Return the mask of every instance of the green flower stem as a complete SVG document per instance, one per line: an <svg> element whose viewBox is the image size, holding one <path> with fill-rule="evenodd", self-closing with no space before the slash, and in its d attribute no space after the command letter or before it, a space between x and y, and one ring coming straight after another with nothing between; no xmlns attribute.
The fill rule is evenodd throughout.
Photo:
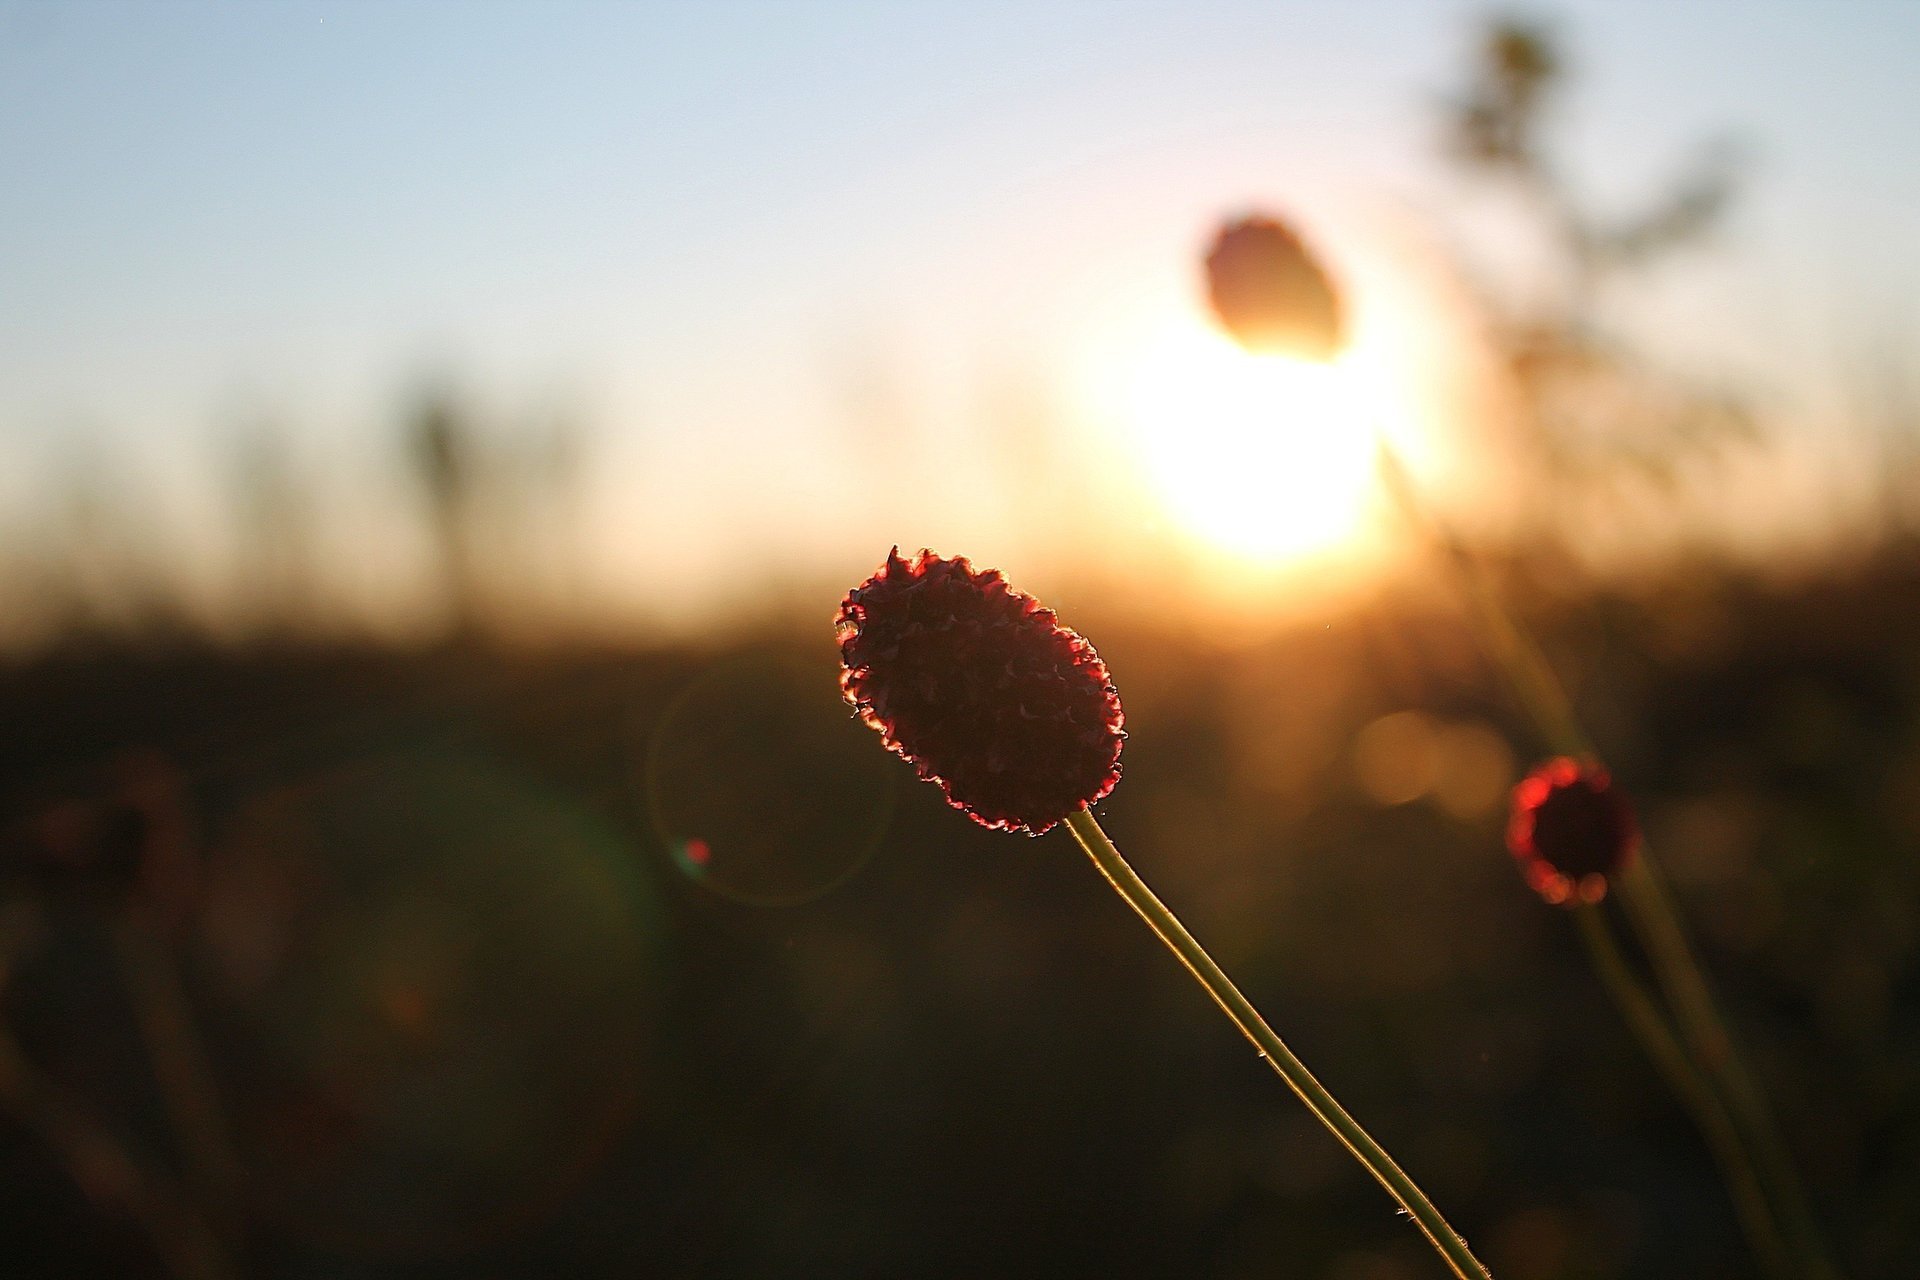
<svg viewBox="0 0 1920 1280"><path fill-rule="evenodd" d="M1727 1107L1694 1067L1652 995L1624 959L1607 916L1596 903L1577 907L1574 914L1590 959L1613 1000L1671 1089L1693 1116L1719 1166L1744 1231L1766 1275L1779 1280L1798 1275L1767 1196Z"/></svg>
<svg viewBox="0 0 1920 1280"><path fill-rule="evenodd" d="M1633 865L1618 879L1623 903L1697 1072L1736 1131L1747 1178L1758 1177L1771 1205L1770 1221L1788 1229L1802 1273L1817 1280L1837 1277L1768 1109L1738 1052L1660 878L1654 858L1643 839ZM1535 640L1504 606L1496 588L1456 535L1427 508L1394 448L1382 437L1378 450L1382 479L1408 518L1440 547L1471 602L1476 621L1497 665L1502 669L1550 750L1563 755L1598 758L1565 692ZM1641 1030L1641 1019L1623 1003L1621 1009L1658 1065L1664 1051ZM1718 1150L1714 1121L1694 1107L1696 1120ZM1749 1231L1750 1242L1764 1258L1770 1245ZM1656 1017L1661 1037L1673 1039L1664 1017ZM1729 1185L1737 1201L1744 1193ZM1609 981L1618 1001L1621 990Z"/></svg>
<svg viewBox="0 0 1920 1280"><path fill-rule="evenodd" d="M1414 1220L1459 1280L1491 1280L1488 1272L1411 1178L1307 1070L1202 947L1132 869L1105 834L1090 811L1083 808L1065 819L1069 830L1116 891L1164 943L1302 1101Z"/></svg>
<svg viewBox="0 0 1920 1280"><path fill-rule="evenodd" d="M1703 972L1694 958L1669 895L1643 841L1637 861L1620 877L1622 901L1695 1061L1717 1086L1757 1163L1759 1175L1795 1246L1806 1275L1817 1280L1834 1280L1837 1274L1809 1209L1803 1189L1761 1093L1718 1012Z"/></svg>
<svg viewBox="0 0 1920 1280"><path fill-rule="evenodd" d="M1378 449L1380 471L1388 489L1403 512L1433 544L1440 548L1472 605L1474 618L1497 665L1502 669L1551 752L1574 757L1591 757L1597 754L1573 710L1571 702L1535 640L1504 607L1497 590L1457 535L1427 507L1395 449L1382 437Z"/></svg>

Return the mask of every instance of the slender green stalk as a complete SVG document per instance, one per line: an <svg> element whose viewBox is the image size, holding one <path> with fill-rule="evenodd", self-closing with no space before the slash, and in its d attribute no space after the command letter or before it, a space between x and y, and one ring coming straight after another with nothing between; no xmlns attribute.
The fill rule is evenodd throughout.
<svg viewBox="0 0 1920 1280"><path fill-rule="evenodd" d="M1763 1097L1747 1071L1661 881L1654 858L1643 840L1634 863L1620 879L1621 897L1696 1071L1709 1084L1716 1108L1731 1122L1747 1172L1740 1179L1758 1178L1771 1205L1770 1225L1788 1230L1803 1274L1822 1280L1836 1275ZM1551 751L1577 757L1598 757L1568 698L1536 641L1504 606L1495 587L1455 534L1427 508L1394 449L1382 438L1378 449L1383 480L1407 516L1441 548L1472 603L1474 616L1490 650ZM1722 1138L1714 1135L1718 1123L1695 1107L1696 1118L1717 1150ZM1772 1245L1748 1231L1756 1253L1765 1257ZM1649 1053L1658 1063L1664 1050L1641 1034ZM1660 1037L1673 1039L1664 1017L1657 1017ZM1641 1032L1640 1018L1623 1004L1629 1023ZM1729 1185L1737 1201L1744 1193Z"/></svg>
<svg viewBox="0 0 1920 1280"><path fill-rule="evenodd" d="M1653 997L1625 961L1604 911L1596 903L1579 906L1574 913L1589 957L1617 1006L1671 1089L1693 1115L1719 1167L1747 1238L1767 1276L1784 1280L1797 1274L1774 1212L1727 1107L1694 1066Z"/></svg>
<svg viewBox="0 0 1920 1280"><path fill-rule="evenodd" d="M1637 862L1620 878L1622 901L1694 1059L1715 1082L1757 1163L1758 1171L1809 1276L1829 1280L1837 1275L1807 1204L1805 1194L1764 1099L1717 1010L1705 977L1693 956L1672 903L1643 844Z"/></svg>
<svg viewBox="0 0 1920 1280"><path fill-rule="evenodd" d="M1490 1280L1489 1273L1415 1183L1301 1063L1197 941L1132 869L1087 809L1069 815L1065 824L1111 885L1172 952L1308 1108L1410 1215L1459 1280Z"/></svg>
<svg viewBox="0 0 1920 1280"><path fill-rule="evenodd" d="M1574 757L1593 756L1595 751L1572 708L1571 702L1534 638L1504 608L1497 590L1455 533L1428 508L1395 450L1382 438L1378 451L1381 472L1387 487L1403 511L1442 552L1472 604L1474 617L1497 665L1501 668L1551 751Z"/></svg>

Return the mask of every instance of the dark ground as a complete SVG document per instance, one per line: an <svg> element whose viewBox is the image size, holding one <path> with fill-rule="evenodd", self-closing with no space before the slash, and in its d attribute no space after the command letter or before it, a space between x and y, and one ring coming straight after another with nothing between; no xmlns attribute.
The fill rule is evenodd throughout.
<svg viewBox="0 0 1920 1280"><path fill-rule="evenodd" d="M825 625L694 652L328 651L76 644L0 676L0 781L9 865L4 1020L31 1060L150 1164L194 1178L138 1033L142 1006L114 941L133 930L175 956L204 1039L236 1163L246 1273L264 1276L1297 1276L1382 1280L1439 1274L1417 1236L1163 954L1061 832L1036 841L984 832L948 809L837 706ZM1563 915L1530 897L1503 851L1501 790L1539 749L1451 614L1387 604L1231 651L1077 618L1108 659L1130 716L1125 779L1101 811L1111 833L1315 1071L1412 1171L1504 1280L1753 1275L1707 1152L1611 1010ZM1896 554L1788 587L1701 569L1636 596L1543 601L1532 611L1652 837L1850 1276L1910 1277L1920 1221L1920 557ZM143 1235L16 1115L0 1120L0 1245L10 1277L161 1274Z"/></svg>

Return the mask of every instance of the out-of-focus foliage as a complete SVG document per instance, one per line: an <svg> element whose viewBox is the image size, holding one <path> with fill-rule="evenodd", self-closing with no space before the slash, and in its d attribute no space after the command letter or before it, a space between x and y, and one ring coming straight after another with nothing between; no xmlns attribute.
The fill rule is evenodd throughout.
<svg viewBox="0 0 1920 1280"><path fill-rule="evenodd" d="M832 647L824 626L705 650L400 656L382 651L47 658L0 681L0 815L11 872L4 1024L28 1052L162 1165L174 1156L110 943L129 850L168 850L172 933L246 1176L240 1210L253 1274L291 1277L349 1263L367 1277L882 1274L1258 1275L1280 1241L1303 1276L1424 1276L1423 1247L1114 902L1069 840L985 833L952 812L834 703ZM1746 1257L1710 1158L1598 988L1563 916L1529 892L1501 843L1506 789L1540 750L1452 611L1384 602L1234 648L1085 618L1127 703L1126 775L1102 813L1117 839L1315 1067L1396 1150L1510 1280L1744 1275ZM1920 670L1909 625L1920 594L1910 563L1889 559L1788 588L1697 567L1626 596L1528 606L1658 845L1851 1276L1897 1280L1920 1241L1907 1208L1920 1193ZM27 1131L0 1125L1 1241L21 1276L141 1270L146 1246L78 1194L57 1159ZM51 851L96 875L26 873Z"/></svg>
<svg viewBox="0 0 1920 1280"><path fill-rule="evenodd" d="M542 419L513 435L487 434L481 421L448 387L438 385L420 397L404 427L407 462L416 481L436 568L433 576L442 586L445 624L453 636L467 638L511 628L514 616L530 606L557 609L556 588L564 588L567 555L579 548L555 543L553 527L578 502L579 458L577 433L567 419Z"/></svg>
<svg viewBox="0 0 1920 1280"><path fill-rule="evenodd" d="M232 467L246 617L224 631L191 612L140 490L114 460L80 457L47 502L46 539L0 544L0 576L38 609L34 649L0 667L0 1269L20 1277L161 1273L135 1208L201 1200L250 1275L276 1277L1029 1275L1264 1276L1407 1280L1432 1273L1425 1247L1158 951L1063 835L1032 842L976 829L918 786L836 699L829 593L807 603L817 627L717 634L704 648L500 643L565 585L582 452L563 421L509 430L442 388L409 408L392 452L431 616L402 643L346 640L326 578L331 509L296 449L258 427ZM1096 590L1071 620L1098 644L1124 700L1130 737L1102 820L1307 1059L1446 1207L1504 1280L1743 1277L1750 1268L1709 1155L1596 986L1565 919L1530 894L1501 844L1506 789L1542 752L1458 617L1406 583L1348 611L1249 639L1110 622ZM1889 549L1824 564L1821 578L1762 582L1719 564L1681 564L1612 595L1514 592L1656 843L1850 1276L1906 1280L1920 1237L1920 682L1916 396L1896 382L1866 410L1886 448ZM1682 385L1611 330L1607 302L1718 226L1734 189L1732 152L1708 150L1645 209L1602 218L1577 200L1553 131L1570 60L1544 26L1491 27L1447 119L1462 171L1518 190L1552 253L1556 289L1523 303L1489 289L1486 314L1523 406L1514 440L1562 519L1625 474L1658 474L1746 429L1735 402ZM1044 536L1093 514L1057 481L1077 460L1041 399L995 416L1018 517ZM156 1068L181 1038L153 1020L166 960L209 1067L217 1133L182 1132ZM886 395L857 451L876 469L900 436ZM1087 561L1068 581L1114 581L1152 603L1132 565ZM201 1168L225 1144L239 1179ZM1516 584L1553 576L1516 556ZM882 492L911 521L912 490Z"/></svg>
<svg viewBox="0 0 1920 1280"><path fill-rule="evenodd" d="M1479 287L1490 340L1507 365L1518 409L1505 443L1533 474L1537 525L1575 536L1581 495L1603 495L1628 477L1671 486L1680 467L1735 441L1752 439L1755 424L1745 404L1727 389L1699 384L1637 347L1611 319L1640 278L1678 254L1706 243L1726 220L1743 170L1741 149L1724 137L1705 143L1660 193L1640 208L1619 214L1592 208L1565 160L1554 130L1570 80L1570 59L1552 25L1540 20L1507 18L1483 28L1462 85L1443 111L1444 147L1463 173L1500 185L1517 198L1520 217L1545 260L1538 287Z"/></svg>

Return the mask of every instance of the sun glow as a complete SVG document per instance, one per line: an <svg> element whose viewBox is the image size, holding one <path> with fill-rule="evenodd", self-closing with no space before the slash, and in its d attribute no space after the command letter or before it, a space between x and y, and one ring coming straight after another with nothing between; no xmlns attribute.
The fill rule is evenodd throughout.
<svg viewBox="0 0 1920 1280"><path fill-rule="evenodd" d="M1249 355L1221 333L1196 327L1168 334L1152 343L1137 364L1124 407L1149 486L1178 525L1213 549L1253 563L1277 565L1331 552L1353 541L1362 529L1375 486L1375 434L1366 391L1349 361L1319 364L1279 357Z"/></svg>

